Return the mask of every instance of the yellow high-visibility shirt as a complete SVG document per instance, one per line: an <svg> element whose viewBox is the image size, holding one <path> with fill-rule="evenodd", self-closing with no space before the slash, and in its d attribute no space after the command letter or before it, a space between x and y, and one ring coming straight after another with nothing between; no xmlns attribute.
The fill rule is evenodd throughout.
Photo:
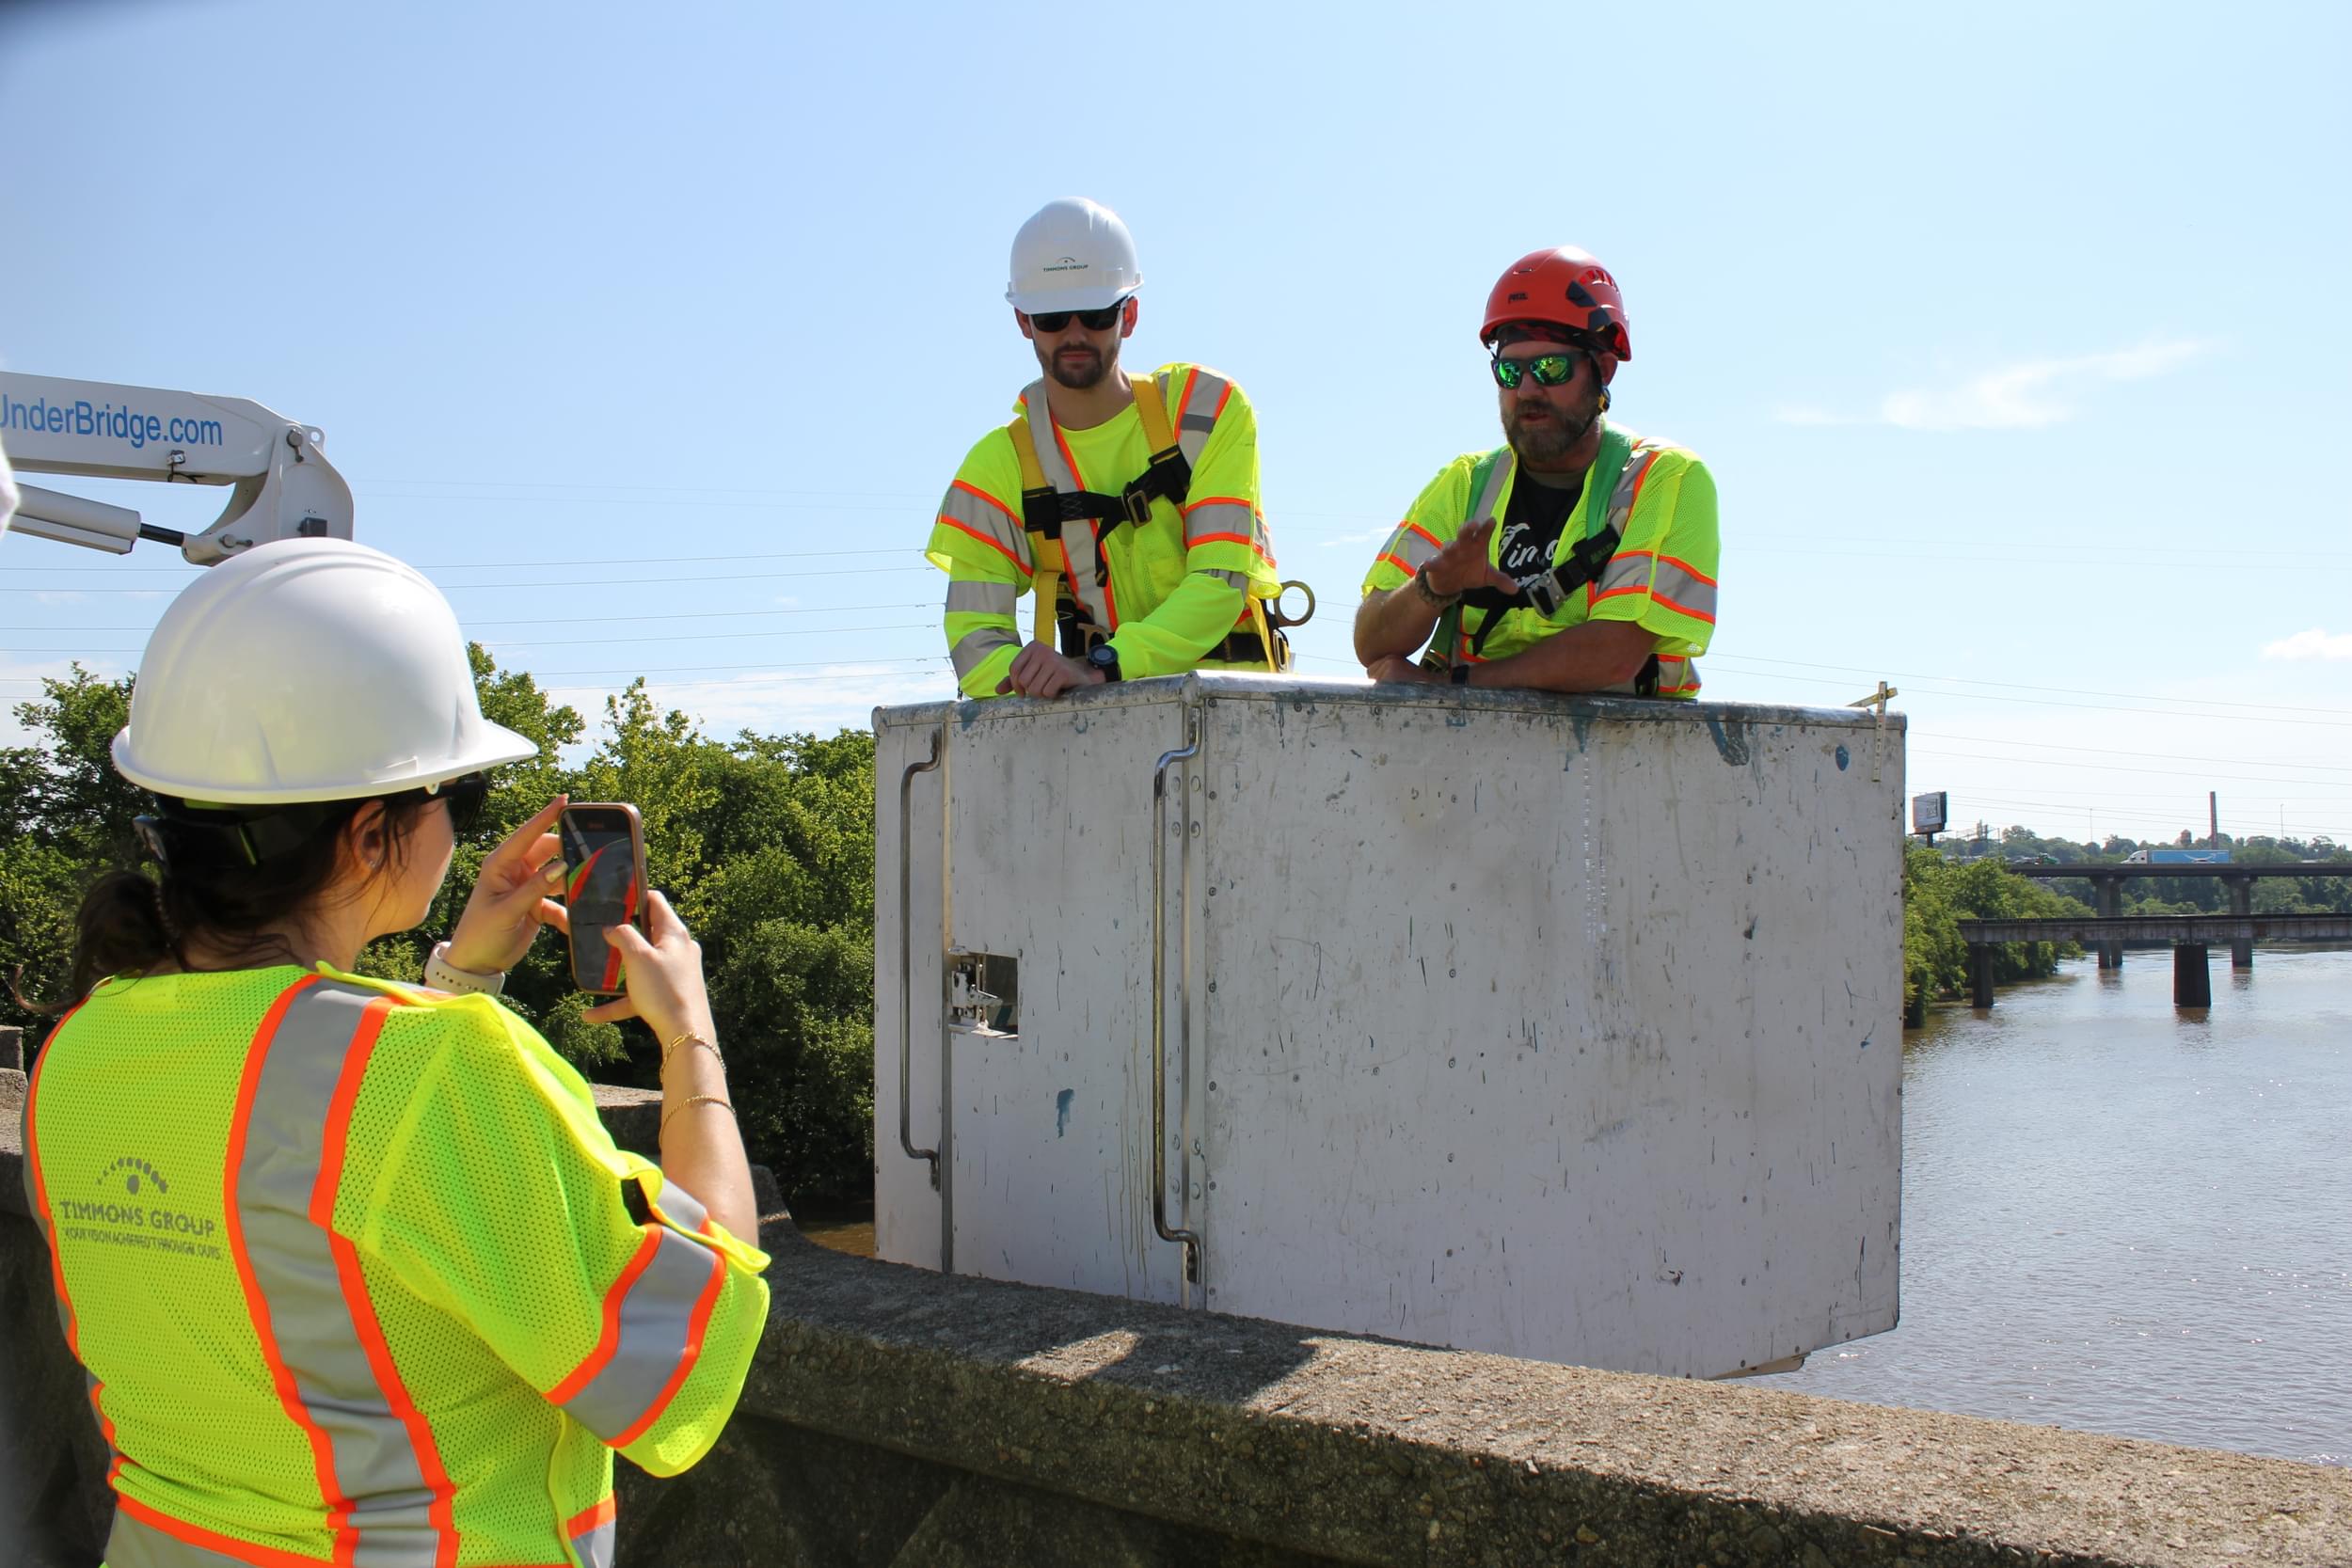
<svg viewBox="0 0 2352 1568"><path fill-rule="evenodd" d="M1454 648L1436 650L1446 661L1484 662L1515 654L1562 630L1591 621L1632 621L1657 635L1661 697L1695 698L1701 686L1696 662L1708 646L1715 625L1720 553L1716 490L1707 466L1686 449L1646 441L1620 429L1636 445L1611 496L1597 496L1588 483L1560 531L1555 565L1581 541L1606 529L1613 512L1623 511L1620 543L1599 578L1572 594L1548 617L1533 608L1505 609L1477 653L1471 647L1489 611L1465 607ZM1507 448L1459 456L1438 472L1388 539L1362 583L1363 594L1401 587L1473 519L1481 476L1511 455ZM1491 516L1504 516L1516 474L1505 472L1491 501ZM1489 559L1499 564L1504 531L1498 527L1488 543Z"/></svg>
<svg viewBox="0 0 2352 1568"><path fill-rule="evenodd" d="M700 1202L605 1133L586 1083L528 1025L496 1003L292 967L109 979L58 1025L35 1068L25 1107L26 1186L52 1249L58 1307L108 1444L118 1507L108 1558L116 1563L230 1560L257 1564L609 1563L613 1449L658 1475L684 1469L706 1453L732 1411L766 1315L765 1255L710 1222Z"/></svg>
<svg viewBox="0 0 2352 1568"><path fill-rule="evenodd" d="M1231 634L1254 625L1250 605L1279 594L1271 542L1261 510L1254 416L1241 388L1206 367L1173 362L1134 382L1138 394L1161 398L1172 432L1198 436L1209 420L1183 507L1154 497L1147 525L1072 523L1057 542L1024 529L1021 465L1009 430L993 429L971 449L943 499L927 546L927 559L949 574L945 630L961 692L990 698L1025 641L1018 622L1018 597L1030 592L1052 593L1057 577L1065 579L1095 625L1107 629L1126 678L1183 673L1197 668L1267 668L1265 662L1204 657ZM1050 467L1057 456L1081 488L1113 495L1145 472L1152 453L1140 419L1132 404L1103 424L1081 431L1050 424L1055 451L1039 453ZM1107 582L1096 584L1097 560L1107 561ZM1028 417L1026 393L1016 404L1016 418Z"/></svg>

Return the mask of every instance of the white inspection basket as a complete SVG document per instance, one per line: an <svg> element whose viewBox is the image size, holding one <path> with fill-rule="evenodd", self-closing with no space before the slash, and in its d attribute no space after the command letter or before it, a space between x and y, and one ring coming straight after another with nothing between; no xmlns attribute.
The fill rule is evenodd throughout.
<svg viewBox="0 0 2352 1568"><path fill-rule="evenodd" d="M1451 1346L1667 1375L1728 1376L1892 1327L1897 1314L1900 1145L1902 719L1845 712L1196 675L1112 685L1059 700L947 703L878 710L876 1029L877 1250L898 1262Z"/></svg>

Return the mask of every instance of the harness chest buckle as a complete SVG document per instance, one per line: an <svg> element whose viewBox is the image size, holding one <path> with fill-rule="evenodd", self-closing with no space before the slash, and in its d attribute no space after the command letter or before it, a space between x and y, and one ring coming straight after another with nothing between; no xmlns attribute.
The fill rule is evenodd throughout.
<svg viewBox="0 0 2352 1568"><path fill-rule="evenodd" d="M1152 494L1138 483L1130 484L1121 493L1121 499L1128 520L1139 530L1150 522Z"/></svg>
<svg viewBox="0 0 2352 1568"><path fill-rule="evenodd" d="M1522 591L1533 608L1541 615L1548 618L1557 613L1565 599L1558 589L1555 575L1547 573L1521 585Z"/></svg>

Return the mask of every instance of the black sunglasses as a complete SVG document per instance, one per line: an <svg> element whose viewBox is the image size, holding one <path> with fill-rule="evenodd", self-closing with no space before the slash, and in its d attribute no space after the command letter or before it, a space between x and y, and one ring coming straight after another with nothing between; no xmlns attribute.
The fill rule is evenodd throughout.
<svg viewBox="0 0 2352 1568"><path fill-rule="evenodd" d="M1118 323L1127 301L1122 299L1104 308L1089 310L1070 310L1029 313L1029 320L1036 329L1049 334L1061 332L1074 320L1088 331L1106 330Z"/></svg>
<svg viewBox="0 0 2352 1568"><path fill-rule="evenodd" d="M458 838L468 835L479 822L490 785L489 776L482 771L443 782L432 789L417 789L394 798L428 800L437 799L446 800L453 832Z"/></svg>
<svg viewBox="0 0 2352 1568"><path fill-rule="evenodd" d="M249 865L300 849L322 824L352 807L352 801L301 802L274 809L208 808L175 800L165 802L162 813L135 817L134 828L151 856L164 865ZM470 833L480 820L491 782L486 773L478 772L441 783L432 789L416 788L382 798L388 802L447 800L453 835L462 838Z"/></svg>

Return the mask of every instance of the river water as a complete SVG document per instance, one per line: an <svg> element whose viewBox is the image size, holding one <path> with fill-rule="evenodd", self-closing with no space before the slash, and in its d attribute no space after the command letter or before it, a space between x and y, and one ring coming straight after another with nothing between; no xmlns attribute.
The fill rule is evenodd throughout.
<svg viewBox="0 0 2352 1568"><path fill-rule="evenodd" d="M2210 1010L2176 1012L2169 954L2131 951L2120 974L2100 975L2091 958L2067 964L2056 979L2002 990L1989 1014L1946 1008L1906 1037L1900 1324L1892 1332L1817 1354L1804 1370L1756 1382L1843 1399L1950 1411L2339 1465L2352 1465L2352 952L2258 949L2252 974L2233 974L2226 947L2215 950Z"/></svg>

